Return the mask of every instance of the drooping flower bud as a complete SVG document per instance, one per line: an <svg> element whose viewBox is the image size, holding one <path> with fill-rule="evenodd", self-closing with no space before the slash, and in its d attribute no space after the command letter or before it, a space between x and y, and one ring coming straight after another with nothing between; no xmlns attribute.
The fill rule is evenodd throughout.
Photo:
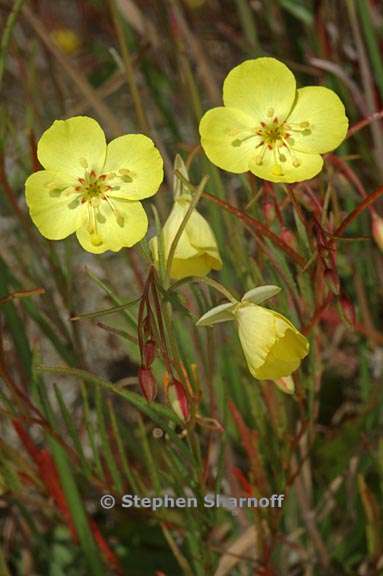
<svg viewBox="0 0 383 576"><path fill-rule="evenodd" d="M190 414L189 410L188 401L182 383L175 379L174 378L169 385L167 389L168 400L174 411L181 420L186 421L188 420Z"/></svg>
<svg viewBox="0 0 383 576"><path fill-rule="evenodd" d="M339 301L340 308L341 314L344 320L352 326L354 327L356 323L356 315L354 306L350 300L345 294L341 294Z"/></svg>
<svg viewBox="0 0 383 576"><path fill-rule="evenodd" d="M260 306L248 301L243 301L235 312L240 340L251 374L256 378L261 380L266 379L276 380L280 378L288 376L298 368L303 358L308 354L309 344L307 340L294 326L289 320L282 315L272 310Z"/></svg>
<svg viewBox="0 0 383 576"><path fill-rule="evenodd" d="M292 248L297 251L297 245L296 238L292 231L287 228L284 228L281 233L280 236L282 240Z"/></svg>
<svg viewBox="0 0 383 576"><path fill-rule="evenodd" d="M154 400L157 392L157 388L156 381L150 368L140 367L138 373L138 377L141 390L147 401L150 402Z"/></svg>
<svg viewBox="0 0 383 576"><path fill-rule="evenodd" d="M143 348L143 352L145 364L146 367L150 368L153 362L155 356L156 348L156 343L153 339L149 339L144 345Z"/></svg>
<svg viewBox="0 0 383 576"><path fill-rule="evenodd" d="M170 276L177 280L190 276L205 276L212 270L219 270L223 267L214 233L208 222L197 210L193 209L178 241L175 250L170 271ZM167 260L174 240L192 202L192 196L180 179L175 176L174 185L174 205L162 229L165 258ZM149 244L154 263L158 266L159 258L158 239L156 235L150 240ZM176 156L175 169L188 179L187 170L180 156Z"/></svg>
<svg viewBox="0 0 383 576"><path fill-rule="evenodd" d="M263 209L264 215L268 223L272 223L275 219L276 213L274 205L270 202L266 202L263 207Z"/></svg>

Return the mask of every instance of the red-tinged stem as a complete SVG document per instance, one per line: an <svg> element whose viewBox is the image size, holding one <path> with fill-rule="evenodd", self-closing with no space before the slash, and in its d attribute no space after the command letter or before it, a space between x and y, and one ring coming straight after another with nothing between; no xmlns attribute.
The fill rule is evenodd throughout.
<svg viewBox="0 0 383 576"><path fill-rule="evenodd" d="M124 574L122 567L119 560L113 551L105 540L98 527L96 523L92 518L89 521L91 531L98 546L98 547L104 556L108 564L113 570L116 576L123 576Z"/></svg>
<svg viewBox="0 0 383 576"><path fill-rule="evenodd" d="M357 175L342 159L337 156L332 154L326 155L326 160L333 164L346 178L354 187L356 190L363 198L367 196L367 193L362 183Z"/></svg>
<svg viewBox="0 0 383 576"><path fill-rule="evenodd" d="M334 232L334 236L340 236L343 232L350 224L354 219L358 217L361 212L362 212L379 198L383 193L383 186L379 187L365 198L363 200L343 221Z"/></svg>
<svg viewBox="0 0 383 576"><path fill-rule="evenodd" d="M366 126L378 120L383 118L383 110L374 113L362 120L361 120L352 126L349 130L347 134L346 138L348 138Z"/></svg>
<svg viewBox="0 0 383 576"><path fill-rule="evenodd" d="M55 464L47 451L37 448L27 431L19 421L13 419L13 425L24 447L38 468L40 476L48 492L53 498L69 529L74 542L77 542L77 535L69 509L60 482L57 470Z"/></svg>
<svg viewBox="0 0 383 576"><path fill-rule="evenodd" d="M52 457L48 451L44 449L39 449L34 443L29 434L22 424L15 418L12 422L21 442L39 470L40 476L45 486L47 491L53 499L56 505L67 525L70 531L73 540L76 544L78 540L77 533L65 495L61 485L59 474L55 463ZM114 570L115 574L119 576L123 575L122 569L118 559L103 537L94 520L90 518L89 522L91 531L100 550L109 564Z"/></svg>
<svg viewBox="0 0 383 576"><path fill-rule="evenodd" d="M304 335L307 335L312 329L319 321L320 320L323 313L328 306L329 306L333 299L333 294L334 293L330 292L329 293L322 305L317 308L312 318L308 324L301 330Z"/></svg>
<svg viewBox="0 0 383 576"><path fill-rule="evenodd" d="M252 232L257 231L262 236L266 237L283 251L301 267L305 267L305 259L292 248L282 239L263 224L254 218L248 215L239 209L207 192L203 192L203 196L215 203L234 215L246 225Z"/></svg>

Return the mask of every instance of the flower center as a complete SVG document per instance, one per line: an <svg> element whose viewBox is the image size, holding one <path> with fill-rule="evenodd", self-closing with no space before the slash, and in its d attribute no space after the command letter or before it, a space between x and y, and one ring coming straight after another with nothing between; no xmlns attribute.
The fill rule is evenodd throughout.
<svg viewBox="0 0 383 576"><path fill-rule="evenodd" d="M88 170L88 163L84 158L79 161L85 170L83 177L78 178L74 189L79 195L78 199L82 204L87 203L88 215L87 229L90 235L92 244L96 246L101 245L103 240L99 233L99 229L98 225L106 223L106 217L101 211L101 206L105 203L109 206L118 225L123 227L125 223L124 217L118 209L111 196L113 192L121 188L117 185L111 185L111 181L116 178L126 182L132 182L132 177L130 171L125 169L119 170L119 175L113 172L97 175L94 170Z"/></svg>
<svg viewBox="0 0 383 576"><path fill-rule="evenodd" d="M95 199L104 199L108 193L112 188L107 182L113 175L108 174L104 174L97 176L94 170L89 172L85 172L84 177L78 178L78 183L74 189L81 194L81 202L91 201Z"/></svg>
<svg viewBox="0 0 383 576"><path fill-rule="evenodd" d="M295 169L302 164L294 152L293 148L295 141L293 135L294 133L304 136L311 134L312 127L308 121L304 121L297 123L293 123L286 121L280 123L272 108L267 111L267 119L251 130L249 135L233 140L231 144L235 147L239 147L244 142L257 137L255 163L259 166L269 162L268 155L271 155L272 163L272 170L275 175L283 176L283 164L289 161Z"/></svg>

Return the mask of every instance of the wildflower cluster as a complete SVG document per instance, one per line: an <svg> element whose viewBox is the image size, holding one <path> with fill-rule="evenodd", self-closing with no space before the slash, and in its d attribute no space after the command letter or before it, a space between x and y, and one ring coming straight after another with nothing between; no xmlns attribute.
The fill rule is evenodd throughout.
<svg viewBox="0 0 383 576"><path fill-rule="evenodd" d="M61 240L74 233L84 250L97 254L129 247L142 240L148 230L148 219L140 201L154 195L160 187L163 177L163 162L159 152L150 138L141 134L124 135L106 144L105 136L99 124L91 118L81 116L55 122L42 135L38 145L37 155L43 169L31 175L26 182L26 198L32 220L43 236L51 240ZM243 62L231 71L224 82L223 95L224 106L207 111L200 123L201 144L210 161L229 172L242 173L250 171L260 178L274 182L296 182L317 176L323 166L322 155L336 148L345 137L348 126L343 104L334 92L324 87L311 86L297 90L294 75L284 64L272 58L259 58ZM309 348L306 338L282 315L259 304L276 293L279 288L267 286L256 288L245 294L240 302L234 299L207 312L197 323L202 327L233 319L236 324L239 337L250 372L255 378L277 380L287 378L297 369ZM192 193L175 177L173 206L160 234L149 241L154 265L159 268L161 242L166 262L170 257L168 275L177 281L190 276L206 276L212 270L220 270L223 264L215 236L210 225L194 206ZM155 393L150 369L153 358L151 337L141 346L146 353L140 372L140 381L146 396L151 398ZM187 170L178 156L175 167L184 179L188 179ZM285 381L281 387L291 393L293 384Z"/></svg>

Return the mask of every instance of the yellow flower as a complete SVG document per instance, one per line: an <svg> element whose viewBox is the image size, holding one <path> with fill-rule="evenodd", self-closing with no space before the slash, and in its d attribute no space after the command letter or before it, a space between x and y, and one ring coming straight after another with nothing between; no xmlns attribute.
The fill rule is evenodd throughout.
<svg viewBox="0 0 383 576"><path fill-rule="evenodd" d="M263 286L249 291L243 296L242 301L223 304L211 310L201 317L197 324L207 326L230 320L235 320L237 325L240 340L250 372L256 379L268 379L275 380L287 377L298 368L303 358L308 354L309 344L307 340L294 326L289 320L282 315L272 310L263 307L258 304L276 294L280 289L275 286ZM285 383L285 391L292 392L291 382Z"/></svg>
<svg viewBox="0 0 383 576"><path fill-rule="evenodd" d="M59 28L51 31L51 36L56 45L65 53L69 55L75 54L79 50L81 43L78 35L72 30L68 28Z"/></svg>
<svg viewBox="0 0 383 576"><path fill-rule="evenodd" d="M302 359L308 354L309 345L307 339L295 328L291 322L282 315L274 311L249 302L240 304L235 314L240 341L251 373L256 379L277 379L288 376L298 368Z"/></svg>
<svg viewBox="0 0 383 576"><path fill-rule="evenodd" d="M91 253L101 253L107 250L118 251L123 247L131 246L141 240L146 233L148 225L147 217L140 200L156 193L163 178L163 164L160 154L150 139L142 134L123 135L106 144L104 132L93 118L79 116L64 120L55 121L39 140L37 152L39 161L45 169L32 174L26 181L26 199L32 219L42 235L51 240L61 240L75 232L82 247Z"/></svg>
<svg viewBox="0 0 383 576"><path fill-rule="evenodd" d="M213 231L207 221L197 210L193 208L176 246L169 275L176 280L191 276L206 276L212 269L217 270L222 269L222 263ZM174 205L162 230L165 260L167 261L173 241L190 207L193 198L183 182L189 178L187 169L180 155L176 155L174 166L175 173L173 181ZM158 251L158 240L155 236L149 243L154 261L158 267L159 256ZM183 179L179 177L178 172L182 175Z"/></svg>
<svg viewBox="0 0 383 576"><path fill-rule="evenodd" d="M195 208L191 214L177 244L171 266L170 275L173 279L180 279L190 276L206 276L212 269L217 270L222 269L222 263L213 231L207 221ZM180 226L190 206L191 198L186 195L181 195L175 199L173 207L163 228L163 236L165 260L168 259L170 248ZM158 264L158 240L155 236L150 242L150 247L154 261Z"/></svg>
<svg viewBox="0 0 383 576"><path fill-rule="evenodd" d="M275 182L296 182L314 177L322 169L323 161L321 155L336 148L346 136L348 125L344 107L338 96L330 89L319 86L308 86L297 90L294 75L283 63L273 58L264 57L245 61L233 69L225 79L223 90L224 106L209 110L203 117L200 124L201 144L211 162L230 172L239 173L250 171L261 178Z"/></svg>

